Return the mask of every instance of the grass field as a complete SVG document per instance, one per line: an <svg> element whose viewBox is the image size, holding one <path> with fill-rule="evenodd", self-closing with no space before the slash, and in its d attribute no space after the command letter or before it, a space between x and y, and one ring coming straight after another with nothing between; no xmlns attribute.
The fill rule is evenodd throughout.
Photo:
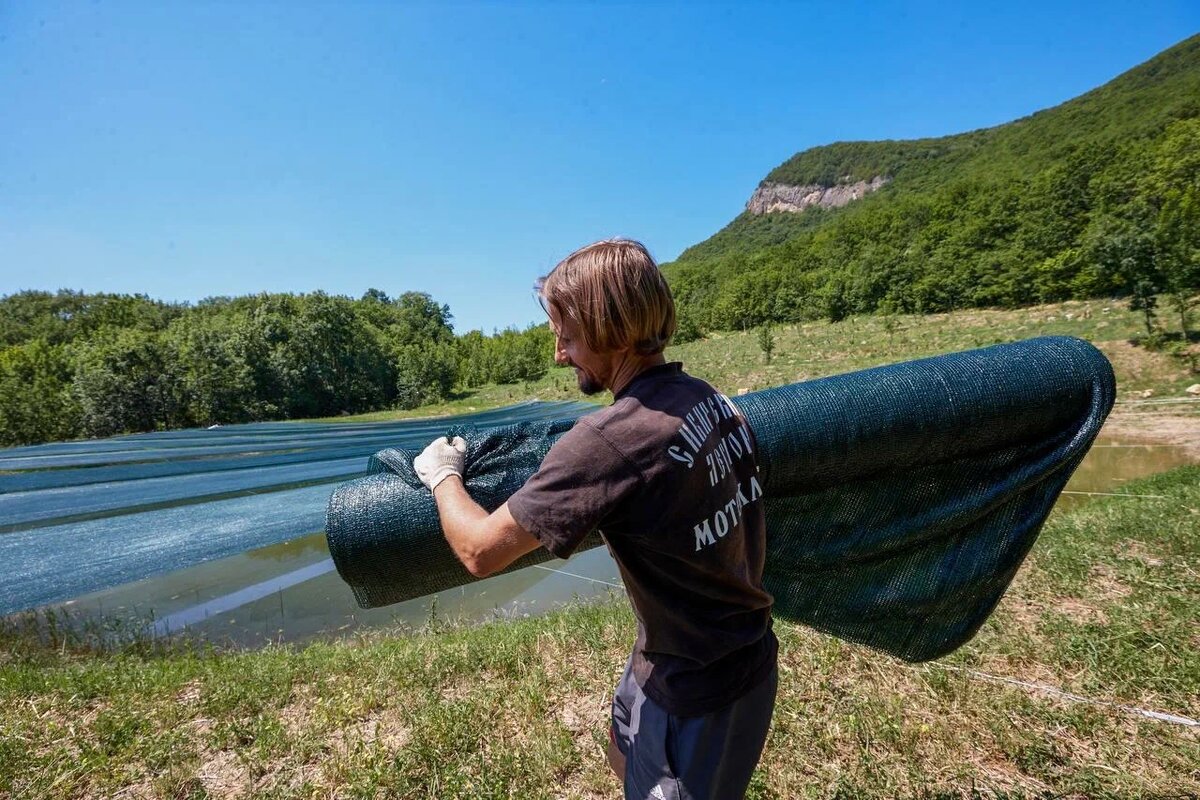
<svg viewBox="0 0 1200 800"><path fill-rule="evenodd" d="M73 633L16 619L0 626L0 797L432 797L616 797L621 791L603 761L609 697L634 637L634 620L622 595L609 602L571 607L544 617L467 627L442 619L418 631L378 632L347 641L222 653L200 644L140 641L100 652L83 647ZM1162 499L1097 498L1053 515L1000 607L972 642L945 659L916 666L780 621L781 689L767 749L750 789L753 798L858 797L951 798L1190 796L1200 794L1200 727L1150 719L1136 708L1200 720L1200 467L1191 465L1125 485L1123 491ZM1121 402L1185 398L1198 378L1169 356L1130 345L1142 323L1122 306L1095 301L1009 311L974 311L930 317L868 318L778 328L775 358L765 365L753 332L720 334L667 351L728 394L1040 334L1070 334L1094 341L1114 362ZM479 410L529 399L579 399L571 371L557 368L537 383L487 387L440 406L344 419L384 419ZM1184 425L1200 421L1200 403L1167 405ZM1127 415L1162 407L1120 406Z"/></svg>
<svg viewBox="0 0 1200 800"><path fill-rule="evenodd" d="M1119 401L1144 401L1148 391L1154 400L1187 400L1186 388L1200 381L1200 376L1190 372L1186 365L1163 352L1151 352L1130 342L1145 333L1141 312L1130 312L1123 301L1077 301L1012 310L972 310L926 316L855 316L838 323L816 322L775 328L776 348L770 365L765 364L755 331L714 333L706 339L667 349L667 359L682 361L689 372L706 379L728 395L891 363L1043 335L1071 335L1091 341L1111 359L1118 382ZM463 413L534 399L550 400L581 399L572 370L556 367L539 381L509 385L488 385L462 394L453 400L408 411L383 411L353 416L326 418L328 422L381 420ZM1129 411L1167 408L1200 418L1200 402L1128 406ZM1173 330L1178 321L1165 315L1163 319ZM609 402L609 394L594 397L597 403Z"/></svg>
<svg viewBox="0 0 1200 800"><path fill-rule="evenodd" d="M635 632L624 598L540 617L463 629L444 622L422 631L373 634L353 641L235 653L141 643L111 653L77 652L68 639L37 643L17 629L8 630L0 647L0 794L15 797L614 797L620 792L603 761L608 699ZM1200 467L1188 466L1129 484L1130 493L1165 495L1162 499L1098 499L1051 518L1015 583L976 639L938 663L912 665L781 622L781 688L767 750L752 783L751 797L1116 797L1200 793L1200 728L1147 719L1116 704L1200 719ZM1091 704L997 681L1005 678L1051 687L1096 701Z"/></svg>

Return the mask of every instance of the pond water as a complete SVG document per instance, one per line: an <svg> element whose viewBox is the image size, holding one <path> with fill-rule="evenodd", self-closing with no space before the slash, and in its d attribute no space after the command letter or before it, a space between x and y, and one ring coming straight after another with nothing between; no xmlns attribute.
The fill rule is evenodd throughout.
<svg viewBox="0 0 1200 800"><path fill-rule="evenodd" d="M0 615L36 608L64 613L77 625L118 622L147 634L189 633L220 642L251 646L271 641L301 641L383 626L420 626L433 619L478 620L536 614L569 601L623 592L616 565L602 548L381 609L361 610L333 567L322 530L326 502L334 485L362 473L367 455L387 446L421 447L453 423L484 428L518 421L580 416L596 407L585 403L528 403L464 417L382 423L311 424L275 423L130 436L0 451L0 556L7 567L0 577ZM1121 494L1122 482L1189 462L1180 448L1130 443L1102 435L1073 477L1055 510L1084 502L1099 494Z"/></svg>

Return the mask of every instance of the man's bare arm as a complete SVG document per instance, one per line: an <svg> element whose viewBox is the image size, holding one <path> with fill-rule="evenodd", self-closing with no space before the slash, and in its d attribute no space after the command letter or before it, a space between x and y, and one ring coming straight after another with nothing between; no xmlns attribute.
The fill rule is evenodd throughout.
<svg viewBox="0 0 1200 800"><path fill-rule="evenodd" d="M482 577L495 573L540 545L540 541L520 526L513 518L506 503L490 514L471 498L465 489L462 477L465 465L466 443L462 437L438 437L414 461L414 470L422 482L433 492L443 530L451 549L472 575Z"/></svg>
<svg viewBox="0 0 1200 800"><path fill-rule="evenodd" d="M540 541L514 520L506 503L490 514L472 499L457 475L452 475L439 482L433 491L444 533L451 549L472 575L485 577L503 569L522 556L534 550L541 545Z"/></svg>

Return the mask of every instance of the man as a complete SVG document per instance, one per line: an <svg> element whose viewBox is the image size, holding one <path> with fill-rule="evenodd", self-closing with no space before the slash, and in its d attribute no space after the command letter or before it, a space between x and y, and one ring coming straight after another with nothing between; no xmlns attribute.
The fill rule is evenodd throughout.
<svg viewBox="0 0 1200 800"><path fill-rule="evenodd" d="M574 367L580 390L588 395L611 389L615 401L609 407L581 418L549 451L537 473L491 515L471 499L462 484L464 442L436 440L415 460L416 471L434 494L445 535L453 551L473 575L488 576L541 545L559 558L567 558L586 534L600 528L620 571L639 624L635 645L613 699L609 759L629 798L741 798L763 748L775 700L777 643L770 626L771 597L762 587L765 541L762 493L752 432L734 405L707 383L683 373L680 363L667 363L662 353L676 327L671 293L651 256L640 243L620 239L597 242L574 252L537 284L555 336L555 362Z"/></svg>

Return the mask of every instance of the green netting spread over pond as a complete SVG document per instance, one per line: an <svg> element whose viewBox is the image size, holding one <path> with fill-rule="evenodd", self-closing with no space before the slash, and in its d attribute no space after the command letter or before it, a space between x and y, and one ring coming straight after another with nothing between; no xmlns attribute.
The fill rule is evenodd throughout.
<svg viewBox="0 0 1200 800"><path fill-rule="evenodd" d="M1109 361L1088 342L1070 337L1045 337L876 368L771 389L734 398L756 433L763 468L768 534L765 584L775 597L775 615L914 661L944 655L970 638L994 608L1033 543L1055 501L1097 435L1115 399L1115 381ZM420 450L389 449L369 461L369 475L338 487L329 503L326 531L335 564L363 608L388 604L474 581L453 555L442 536L434 502L413 471L411 461ZM466 488L489 511L501 505L537 468L552 443L574 423L568 420L461 433L467 439ZM550 558L541 548L520 560L513 569ZM595 532L582 547L601 543Z"/></svg>
<svg viewBox="0 0 1200 800"><path fill-rule="evenodd" d="M417 419L368 423L261 423L170 431L0 449L0 601L0 615L59 601L320 532L332 485L363 474L367 456L385 446L422 446L445 428L445 420ZM458 419L478 429L578 415L594 406L582 403L530 403L471 414Z"/></svg>

